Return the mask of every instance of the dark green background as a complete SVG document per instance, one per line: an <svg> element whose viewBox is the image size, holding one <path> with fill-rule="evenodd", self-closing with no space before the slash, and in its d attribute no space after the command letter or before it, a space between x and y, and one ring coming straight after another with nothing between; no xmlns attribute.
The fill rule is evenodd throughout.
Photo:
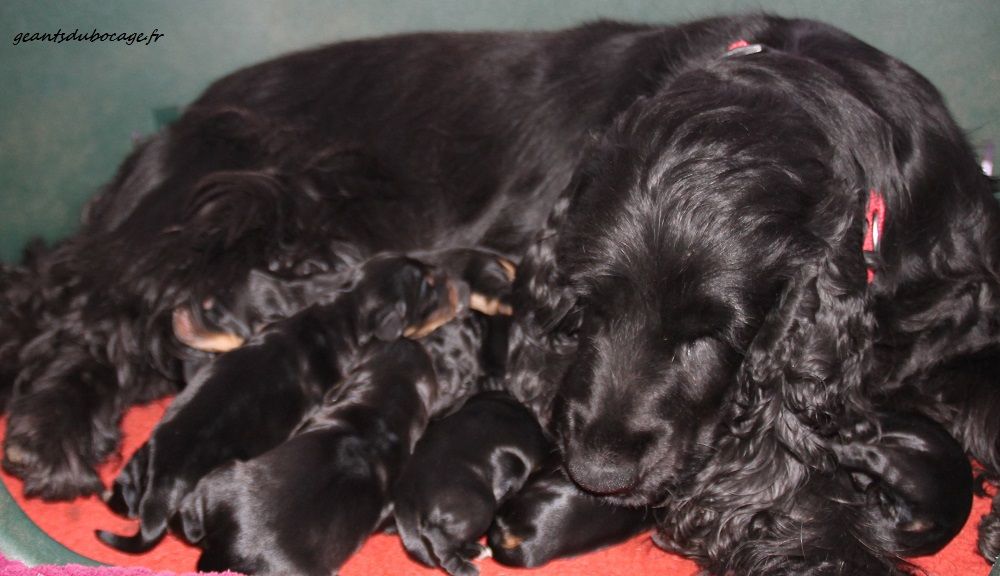
<svg viewBox="0 0 1000 576"><path fill-rule="evenodd" d="M237 67L285 51L340 39L420 29L459 30L490 28L530 29L561 27L600 17L668 23L723 12L759 10L825 20L908 62L940 86L958 120L977 144L1000 136L1000 0L881 0L873 2L821 0L686 0L565 0L558 2L487 0L439 0L332 2L297 0L260 2L175 0L167 2L2 0L0 10L0 258L11 259L32 234L54 239L73 231L82 202L110 176L131 145L132 136L156 130L155 110L188 103L213 79ZM148 47L109 43L30 43L13 46L16 32L87 31L96 27L103 31L148 32L155 28L166 36Z"/></svg>

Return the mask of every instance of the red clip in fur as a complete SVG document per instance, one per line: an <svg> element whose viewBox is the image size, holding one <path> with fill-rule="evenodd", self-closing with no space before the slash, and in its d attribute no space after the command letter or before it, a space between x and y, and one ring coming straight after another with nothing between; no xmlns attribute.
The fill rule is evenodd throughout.
<svg viewBox="0 0 1000 576"><path fill-rule="evenodd" d="M741 39L730 43L727 47L727 51L731 51L749 46L749 43L745 40Z"/></svg>
<svg viewBox="0 0 1000 576"><path fill-rule="evenodd" d="M863 245L863 252L873 252L878 248L884 227L885 215L886 211L884 198L882 194L876 190L870 190L866 209L866 230ZM867 281L869 285L874 281L875 271L871 268L867 268Z"/></svg>

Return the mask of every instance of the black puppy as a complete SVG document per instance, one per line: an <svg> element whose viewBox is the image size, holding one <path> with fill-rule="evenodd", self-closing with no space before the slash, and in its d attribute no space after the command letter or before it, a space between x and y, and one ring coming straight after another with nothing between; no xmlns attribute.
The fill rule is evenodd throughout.
<svg viewBox="0 0 1000 576"><path fill-rule="evenodd" d="M295 274L277 274L255 269L250 271L245 281L197 302L175 308L171 317L174 337L190 349L211 353L227 352L238 347L269 324L288 317L311 305L329 303L348 290L356 279L356 268L363 261L359 254L351 254L350 247L341 247L336 262L309 259L301 262L284 262L285 267L295 269ZM502 257L490 251L471 249L447 249L408 254L425 263L447 271L450 277L461 279L474 291L468 295L468 307L487 315L511 315L509 296L515 272L514 265Z"/></svg>
<svg viewBox="0 0 1000 576"><path fill-rule="evenodd" d="M840 442L833 444L832 449L840 466L851 472L854 481L865 496L863 509L868 521L870 533L880 539L885 549L895 551L903 556L915 556L935 553L946 545L962 528L971 510L974 485L971 465L961 446L943 427L928 419L917 416L888 413L879 419L880 431L870 439L846 433Z"/></svg>
<svg viewBox="0 0 1000 576"><path fill-rule="evenodd" d="M297 562L296 567L312 567L321 572L340 565L372 530L372 512L385 506L384 482L388 471L397 470L398 455L365 452L372 470L381 471L377 478L351 464L356 445L398 443L398 433L377 425L384 409L416 418L419 425L425 414L436 417L454 410L489 381L502 375L506 352L506 330L509 320L503 316L492 317L468 311L461 319L447 324L421 340L421 345L430 357L433 380L426 378L426 361L412 348L399 343L366 359L364 368L353 374L349 382L329 392L328 402L317 410L291 441L247 463L233 462L209 474L182 506L179 514L174 516L173 527L192 542L202 543L206 550L199 566L206 569L240 566L246 569L262 560L254 560L251 550L241 544L251 535L260 538L281 538L283 521L294 525L299 532L308 525L317 533L329 535L334 544L322 543L327 552L303 551L293 545L270 556L261 570L284 573L288 562ZM454 269L493 294L502 294L509 286L509 276L490 254L463 254L447 262ZM336 493L359 505L344 510L340 500L332 510L284 495L290 490L299 495L316 475L336 485ZM278 520L264 525L251 510L269 498L288 505ZM318 423L342 418L351 419L353 430L369 430L363 439L336 429L318 430ZM345 416L344 396L356 399L363 395L371 410ZM261 489L254 476L281 470L276 481ZM404 376L414 381L421 405L413 408L409 380L402 385L397 381ZM233 511L235 525L229 526L218 511L225 506ZM390 354L399 354L385 363L380 359ZM249 487L225 491L226 485ZM317 471L315 463L331 462ZM218 513L207 518L206 508ZM387 435L381 441L373 437L377 434ZM211 539L204 536L211 525ZM394 384L400 391L387 388Z"/></svg>
<svg viewBox="0 0 1000 576"><path fill-rule="evenodd" d="M237 292L207 298L196 304L175 308L172 317L172 327L175 338L190 349L212 353L224 353L238 347L269 324L288 317L310 305L330 303L350 287L354 274L352 268L340 271L286 279L258 270L251 271L245 284Z"/></svg>
<svg viewBox="0 0 1000 576"><path fill-rule="evenodd" d="M139 450L116 480L108 503L116 512L141 518L141 529L134 537L123 537L98 530L98 538L113 547L130 552L143 552L157 543L165 533L167 520L187 492L209 471L231 458L249 459L283 442L310 407L318 404L325 393L347 373L363 347L372 340L392 341L401 336L420 337L453 317L459 302L458 288L445 275L416 260L398 256L373 258L357 269L352 287L330 304L311 307L288 319L272 325L245 346L221 356L179 395L147 443Z"/></svg>
<svg viewBox="0 0 1000 576"><path fill-rule="evenodd" d="M555 559L591 551L620 542L653 527L655 519L652 509L615 506L583 492L567 477L562 467L561 458L554 457L537 473L517 495L502 505L498 511L487 536L488 545L495 560L505 565L521 567L537 567Z"/></svg>
<svg viewBox="0 0 1000 576"><path fill-rule="evenodd" d="M286 443L248 461L231 461L202 478L195 489L183 501L170 525L187 539L205 550L198 562L198 570L233 570L256 575L281 575L326 576L335 572L391 512L389 490L428 421L436 384L433 365L425 350L415 342L402 340L389 344L374 344L345 382L330 391L321 407L313 412Z"/></svg>
<svg viewBox="0 0 1000 576"><path fill-rule="evenodd" d="M488 529L498 506L521 488L529 476L541 463L552 448L532 413L506 392L487 391L473 397L456 413L431 425L416 447L393 491L396 525L406 550L422 562L431 566L440 566L453 576L476 576L479 572L470 560L481 556L485 550L477 541Z"/></svg>
<svg viewBox="0 0 1000 576"><path fill-rule="evenodd" d="M182 360L185 381L191 382L203 368L214 360L217 355L237 348L270 324L291 316L309 306L330 303L351 287L356 272L351 267L301 276L286 277L252 269L244 283L213 296L175 308L172 315L172 328L175 339L185 346L176 353Z"/></svg>

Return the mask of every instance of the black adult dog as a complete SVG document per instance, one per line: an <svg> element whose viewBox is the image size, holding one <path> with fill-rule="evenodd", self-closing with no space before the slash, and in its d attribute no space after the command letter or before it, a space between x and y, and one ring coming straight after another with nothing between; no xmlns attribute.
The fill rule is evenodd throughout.
<svg viewBox="0 0 1000 576"><path fill-rule="evenodd" d="M403 336L420 336L455 316L458 302L457 290L449 277L413 259L395 256L379 256L358 267L352 285L329 304L311 308L267 328L242 347L221 356L208 367L175 400L147 443L134 455L115 482L109 504L122 515L140 517L140 532L128 538L101 531L97 535L112 547L131 552L141 552L155 545L166 532L167 522L183 498L205 474L232 458L246 459L269 450L285 440L307 412L349 372L363 350L373 341L392 341Z"/></svg>
<svg viewBox="0 0 1000 576"><path fill-rule="evenodd" d="M758 16L713 19L669 28L603 22L557 32L525 33L419 34L344 43L295 54L243 70L214 83L172 127L141 145L84 212L81 232L52 248L32 278L33 291L19 281L9 289L32 295L35 314L24 330L5 332L3 349L21 349L16 365L4 371L18 374L11 403L4 466L25 480L26 494L64 499L101 489L92 467L113 452L118 440L117 419L125 405L174 391L183 383L183 349L172 336L172 313L177 307L204 302L246 282L251 269L266 270L285 277L343 269L347 262L379 251L483 247L516 260L543 223L554 201L572 177L586 143L640 95L648 95L692 62L715 57L732 39L764 33L790 38L811 23Z"/></svg>
<svg viewBox="0 0 1000 576"><path fill-rule="evenodd" d="M541 228L542 238L524 257L520 309L524 340L542 352L511 354L529 360L556 350L560 361L527 362L513 376L534 399L550 396L554 381L537 375L574 358L557 415L572 476L582 485L623 502L672 501L664 527L675 547L718 571L822 571L841 562L863 563L879 553L804 546L793 559L784 519L799 509L813 527L820 490L800 479L823 480L829 435L872 413L868 405L898 400L945 423L994 478L1000 474L997 439L996 207L969 148L932 87L903 64L834 29L807 21L748 15L660 28L603 23L555 33L406 36L349 43L294 55L239 72L215 84L176 125L138 150L87 212L83 232L54 249L40 285L62 287L24 351L12 401L5 465L25 478L28 492L62 498L95 489L91 467L116 444L115 417L132 400L169 391L181 378L170 330L171 313L181 302L202 302L223 286L243 282L251 268L285 270L287 256L339 265L338 247L367 252L478 245L515 257ZM887 216L869 260L876 277L867 290L861 249L867 191ZM764 63L785 53L791 70L755 68L745 48L726 58L726 46L738 39L765 46ZM980 549L992 558L998 549L998 510L985 521ZM604 136L577 182L562 196L593 132ZM939 387L942 371L961 376L954 387ZM788 474L786 483L768 478L773 467ZM732 98L733 114L717 109L720 99ZM817 536L837 535L835 517ZM626 390L601 406L608 389ZM738 547L759 529L763 538ZM406 185L387 186L383 173Z"/></svg>
<svg viewBox="0 0 1000 576"><path fill-rule="evenodd" d="M950 118L936 90L910 68L843 33L818 24L800 23L788 35L761 30L707 61L699 61L620 115L590 152L575 183L557 203L549 223L520 264L515 309L539 348L554 351L551 362L530 361L522 370L535 374L543 364L568 365L553 414L570 475L581 487L621 504L650 504L662 507L660 544L698 560L716 574L891 574L906 541L883 542L841 471L854 463L838 463L828 440L863 423L868 436L854 440L878 445L879 407L897 405L936 417L995 478L999 475L997 426L1000 388L984 374L962 375L947 383L934 379L935 370L967 365L973 351L996 363L998 337L1000 210L966 140ZM924 474L960 475L961 447L948 457L904 456ZM935 519L948 529L927 535L922 545L941 545L961 524L963 505ZM996 506L981 528L980 550L992 559L998 550ZM941 502L957 502L945 491Z"/></svg>
<svg viewBox="0 0 1000 576"><path fill-rule="evenodd" d="M552 446L532 413L506 392L487 391L473 397L457 412L431 425L416 446L393 490L395 522L398 532L408 552L428 566L439 566L453 576L477 576L480 572L471 561L481 556L485 551L478 541L487 531L499 505L519 490L552 451Z"/></svg>

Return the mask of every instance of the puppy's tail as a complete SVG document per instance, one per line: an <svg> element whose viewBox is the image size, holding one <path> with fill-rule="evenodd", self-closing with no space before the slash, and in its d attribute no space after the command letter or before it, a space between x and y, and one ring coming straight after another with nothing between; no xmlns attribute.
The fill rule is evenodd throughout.
<svg viewBox="0 0 1000 576"><path fill-rule="evenodd" d="M133 554L138 554L146 552L155 547L166 536L166 526L164 525L149 530L145 525L135 534L131 536L124 536L103 530L96 530L95 533L98 539L108 546L120 551Z"/></svg>

